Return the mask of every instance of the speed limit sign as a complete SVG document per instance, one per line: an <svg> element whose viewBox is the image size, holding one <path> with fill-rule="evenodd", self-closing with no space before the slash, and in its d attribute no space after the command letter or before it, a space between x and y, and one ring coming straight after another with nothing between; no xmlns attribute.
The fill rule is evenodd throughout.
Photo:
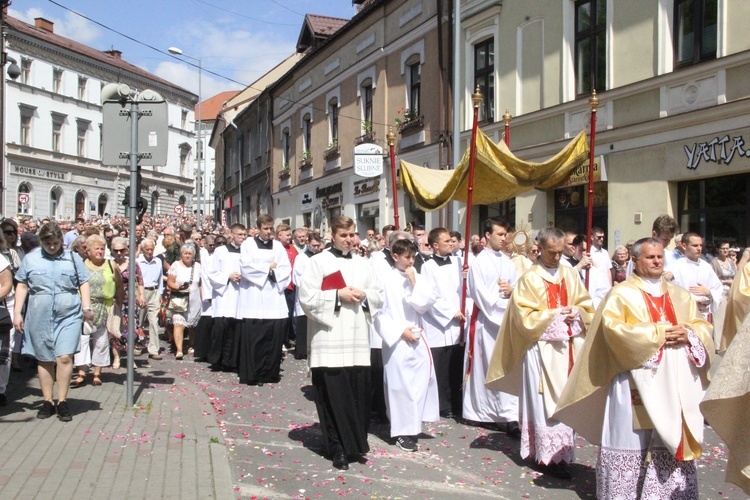
<svg viewBox="0 0 750 500"><path fill-rule="evenodd" d="M181 215L184 211L184 205L180 204L176 204L174 208L174 213L178 215Z"/></svg>
<svg viewBox="0 0 750 500"><path fill-rule="evenodd" d="M29 195L25 193L20 193L18 196L18 200L19 204L24 205L25 205L29 203L30 199Z"/></svg>

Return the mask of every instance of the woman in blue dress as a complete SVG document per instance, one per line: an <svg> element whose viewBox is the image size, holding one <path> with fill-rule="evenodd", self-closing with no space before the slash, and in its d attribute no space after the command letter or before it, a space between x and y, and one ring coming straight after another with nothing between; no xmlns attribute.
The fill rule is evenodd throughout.
<svg viewBox="0 0 750 500"><path fill-rule="evenodd" d="M73 369L73 355L79 351L83 320L92 321L93 315L90 305L89 274L79 255L62 249L62 232L57 222L48 222L42 226L39 232L41 248L26 255L16 275L17 284L14 317L14 326L25 335L22 354L36 358L38 362L38 375L44 400L36 418L48 418L57 412L59 420L68 422L73 418L66 400ZM53 401L53 388L56 379L58 403L56 408ZM25 318L22 314L22 308L27 296L28 300Z"/></svg>

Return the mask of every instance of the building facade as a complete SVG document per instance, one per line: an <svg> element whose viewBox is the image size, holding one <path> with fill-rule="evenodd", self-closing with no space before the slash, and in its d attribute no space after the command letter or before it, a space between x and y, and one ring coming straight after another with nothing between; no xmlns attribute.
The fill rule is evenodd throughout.
<svg viewBox="0 0 750 500"><path fill-rule="evenodd" d="M350 21L307 15L301 31L297 48L303 58L269 89L273 99L273 128L272 179L273 215L278 222L288 222L294 227L306 226L325 232L334 216L347 215L356 221L358 230L377 229L394 221L389 161L386 155L383 174L375 177L360 177L354 173L354 147L360 143L375 144L387 155L389 147L385 138L391 128L396 136L395 147L398 158L433 168L445 168L447 163L446 140L450 116L446 114L448 87L446 83L448 53L440 48L440 30L445 28L445 21L438 22L437 2L429 0L369 0ZM423 214L398 190L401 227L409 222L436 225L440 214Z"/></svg>
<svg viewBox="0 0 750 500"><path fill-rule="evenodd" d="M668 213L677 219L683 231L697 231L711 241L727 239L742 246L750 245L750 149L747 145L750 104L746 75L750 72L750 42L742 27L750 12L750 3L739 0L571 0L503 1L469 0L461 2L461 37L464 48L459 70L462 76L462 125L468 131L472 89L479 84L485 95L481 129L497 141L502 140L502 115L507 107L512 116L510 146L516 155L527 160L545 160L590 123L589 97L595 88L599 101L596 126L594 224L605 228L609 248L651 234L651 223L659 214ZM585 229L587 172L583 171L566 185L545 192L535 191L494 207L473 207L478 216L498 214L511 218L519 228L536 229L552 225L582 233ZM462 133L462 148L466 147L469 132Z"/></svg>
<svg viewBox="0 0 750 500"><path fill-rule="evenodd" d="M55 34L53 22L38 17L34 26L9 17L5 21L6 52L20 65L21 75L16 81L5 76L5 133L6 155L4 159L3 215L11 216L19 214L37 217L53 217L59 219L124 214L122 203L124 189L129 183L129 167L102 165L101 136L102 119L101 90L106 83L124 83L137 92L150 89L160 94L168 102L168 157L166 166L142 167L143 183L141 195L148 201L150 214L173 213L176 204L192 204L195 148L194 107L198 96L126 62L116 50L102 52Z"/></svg>

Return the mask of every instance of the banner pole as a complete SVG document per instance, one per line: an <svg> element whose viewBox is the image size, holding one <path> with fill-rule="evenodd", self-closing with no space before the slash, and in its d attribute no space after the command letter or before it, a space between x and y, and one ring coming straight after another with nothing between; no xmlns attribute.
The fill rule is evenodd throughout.
<svg viewBox="0 0 750 500"><path fill-rule="evenodd" d="M476 141L478 125L478 112L482 97L479 86L477 86L475 92L472 96L473 106L473 119L469 163L469 172L467 190L466 216L465 235L465 246L463 262L463 274L464 276L462 288L461 311L466 314L467 283L468 259L471 252L471 245L470 238L473 195L474 172L476 156ZM465 339L465 318L461 325L461 334L462 340Z"/></svg>
<svg viewBox="0 0 750 500"><path fill-rule="evenodd" d="M398 199L396 173L395 150L395 134L394 134L391 126L387 135L386 136L388 142L391 168L391 179L393 200L394 220L394 225L396 230L400 230L398 207Z"/></svg>
<svg viewBox="0 0 750 500"><path fill-rule="evenodd" d="M590 254L592 243L593 209L594 201L594 164L597 108L599 104L599 100L596 95L596 91L594 88L592 95L589 99L589 104L591 108L590 129L590 142L588 178L588 202L586 236L587 246L586 251ZM585 272L585 287L589 289L589 283L590 265Z"/></svg>

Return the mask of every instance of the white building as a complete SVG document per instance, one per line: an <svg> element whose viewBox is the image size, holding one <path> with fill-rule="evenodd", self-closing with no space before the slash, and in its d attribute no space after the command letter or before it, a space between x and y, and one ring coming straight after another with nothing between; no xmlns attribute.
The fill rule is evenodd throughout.
<svg viewBox="0 0 750 500"><path fill-rule="evenodd" d="M129 183L129 168L102 165L101 145L102 109L100 99L101 88L109 82L125 83L136 92L151 89L163 96L168 104L168 157L166 166L142 167L143 183L142 196L148 200L150 214L172 213L176 203L191 204L195 177L193 172L195 145L194 108L198 96L126 62L116 50L103 52L55 34L52 22L37 17L35 26L7 17L6 52L21 67L21 76L15 81L5 76L5 133L6 155L4 160L2 215L24 214L40 218L50 216L60 219L124 213L122 202L124 189Z"/></svg>

